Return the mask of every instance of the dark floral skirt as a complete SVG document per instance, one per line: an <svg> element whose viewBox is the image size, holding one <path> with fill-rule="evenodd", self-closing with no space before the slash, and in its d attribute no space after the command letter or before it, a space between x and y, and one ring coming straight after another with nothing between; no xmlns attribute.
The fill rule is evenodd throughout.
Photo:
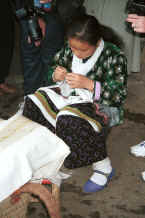
<svg viewBox="0 0 145 218"><path fill-rule="evenodd" d="M82 118L78 116L74 116L70 114L62 115L58 116L56 124L56 128L46 119L41 111L28 96L25 101L24 112L23 110L23 115L36 122L46 127L63 140L70 148L71 152L69 156L65 159L64 164L65 167L71 169L86 166L98 161L105 159L107 157L106 146L106 137L108 132L108 128L104 125L102 117L96 114L94 106L92 103L74 104L68 106L73 110L77 108L79 112L96 121L101 125L101 131L96 131L93 127L87 120ZM49 100L47 95L47 101L56 114L60 112L58 110L55 106L54 103Z"/></svg>

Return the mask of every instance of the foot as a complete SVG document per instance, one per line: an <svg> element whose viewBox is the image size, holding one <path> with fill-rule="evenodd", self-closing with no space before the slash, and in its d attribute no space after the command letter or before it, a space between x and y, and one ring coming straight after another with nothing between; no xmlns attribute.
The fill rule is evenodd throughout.
<svg viewBox="0 0 145 218"><path fill-rule="evenodd" d="M104 189L107 185L114 175L115 173L113 168L111 172L109 173L111 174L107 174L97 170L95 170L93 176L97 177L97 174L101 177L102 175L102 178L103 184L101 185L102 184L97 184L97 181L94 181L94 180L90 178L85 184L83 188L83 191L87 193L91 193L99 191ZM106 181L105 179L103 182L103 177L105 177ZM95 173L96 175L94 175ZM104 182L105 181L105 184Z"/></svg>
<svg viewBox="0 0 145 218"><path fill-rule="evenodd" d="M142 175L142 178L145 182L145 171L144 171L140 174Z"/></svg>
<svg viewBox="0 0 145 218"><path fill-rule="evenodd" d="M145 141L143 141L138 144L131 147L130 150L131 154L135 155L137 157L145 157Z"/></svg>
<svg viewBox="0 0 145 218"><path fill-rule="evenodd" d="M16 92L16 88L13 87L5 83L1 83L3 84L0 84L0 90L1 88L0 92L1 91L8 94L14 94Z"/></svg>

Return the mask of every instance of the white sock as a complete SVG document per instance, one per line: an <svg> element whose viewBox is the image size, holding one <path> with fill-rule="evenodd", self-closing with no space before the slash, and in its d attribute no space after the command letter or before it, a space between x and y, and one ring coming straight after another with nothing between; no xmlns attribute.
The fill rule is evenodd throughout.
<svg viewBox="0 0 145 218"><path fill-rule="evenodd" d="M98 170L104 173L110 174L112 170L111 162L109 158L108 157L104 159L104 160L96 162L97 163L93 163L93 170ZM92 176L91 175L90 180L99 185L103 185L102 186L106 184L107 180L106 176L101 174L96 173L94 172Z"/></svg>
<svg viewBox="0 0 145 218"><path fill-rule="evenodd" d="M93 170L98 170L108 174L112 171L111 161L110 161L109 157L108 157L104 159L95 163L94 162L92 166Z"/></svg>

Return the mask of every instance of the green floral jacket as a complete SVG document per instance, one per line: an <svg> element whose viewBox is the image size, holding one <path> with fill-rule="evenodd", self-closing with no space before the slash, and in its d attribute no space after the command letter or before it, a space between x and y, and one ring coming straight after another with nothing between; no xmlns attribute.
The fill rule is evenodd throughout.
<svg viewBox="0 0 145 218"><path fill-rule="evenodd" d="M115 125L123 122L123 105L127 96L127 61L125 56L123 52L117 47L114 44L106 42L104 44L104 48L99 58L96 63L92 69L87 75L87 77L95 81L100 82L101 86L101 94L100 99L96 102L101 105L101 106L105 112L109 111L109 115L111 113L112 115L112 109L118 109L116 110L120 112L119 113L118 117L116 122L115 120ZM57 66L61 66L65 67L68 71L69 72L71 72L71 67L73 54L68 44L66 44L66 46L60 51L55 55L54 61L52 67L49 68L48 77L48 79L51 85L53 83L52 79L52 75L54 70Z"/></svg>

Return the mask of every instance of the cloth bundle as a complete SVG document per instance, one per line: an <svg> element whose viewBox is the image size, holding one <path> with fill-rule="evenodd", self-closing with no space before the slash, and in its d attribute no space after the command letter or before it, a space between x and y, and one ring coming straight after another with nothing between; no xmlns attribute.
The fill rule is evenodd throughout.
<svg viewBox="0 0 145 218"><path fill-rule="evenodd" d="M63 163L63 162L66 157L70 152L69 147L58 137L46 128L22 116L22 112L20 111L15 115L8 120L1 122L0 129L0 179L0 202L6 198L19 188L26 183L31 180L40 180L40 178L46 178L53 182L53 183L57 183L58 181L56 177L57 176L60 182L61 174L59 177L58 172Z"/></svg>

